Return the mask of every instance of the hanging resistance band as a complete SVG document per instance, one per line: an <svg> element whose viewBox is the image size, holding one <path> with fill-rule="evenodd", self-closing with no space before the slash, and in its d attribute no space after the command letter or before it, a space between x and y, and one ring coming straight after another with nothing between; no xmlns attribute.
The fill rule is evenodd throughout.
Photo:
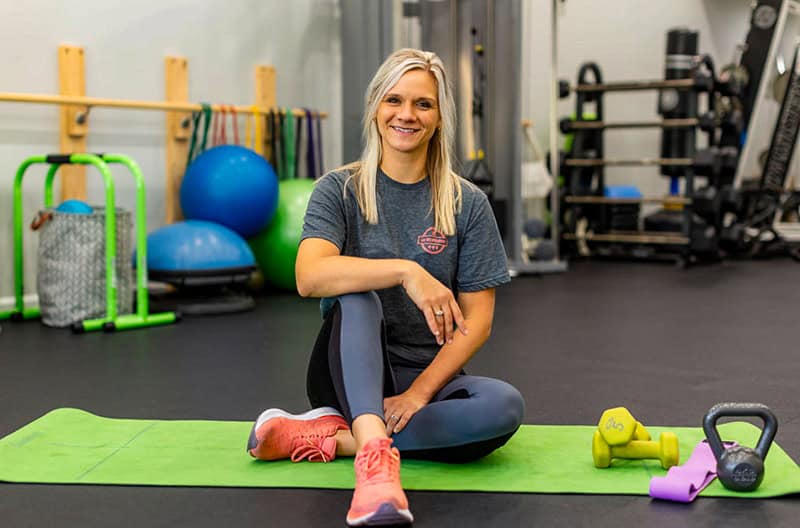
<svg viewBox="0 0 800 528"><path fill-rule="evenodd" d="M193 161L196 156L205 151L206 147L208 132L211 121L211 106L206 103L200 103L202 108L201 112L194 112L192 115L192 122L193 132L187 159L187 166ZM203 122L203 134L202 139L199 145L197 143L201 119Z"/></svg>
<svg viewBox="0 0 800 528"><path fill-rule="evenodd" d="M294 127L294 116L291 108L286 108L285 113L282 130L283 134L283 143L285 155L285 169L282 179L296 178L296 151Z"/></svg>
<svg viewBox="0 0 800 528"><path fill-rule="evenodd" d="M280 115L271 109L267 117L267 124L270 135L271 147L271 162L281 180L283 177L285 164L283 159L282 138L282 132L280 124Z"/></svg>
<svg viewBox="0 0 800 528"><path fill-rule="evenodd" d="M307 125L307 146L306 159L308 175L309 178L315 179L320 175L317 171L316 162L314 130L314 118L312 112L309 108L304 108Z"/></svg>
<svg viewBox="0 0 800 528"><path fill-rule="evenodd" d="M321 176L325 173L323 153L323 145L322 138L321 123L322 119L320 115L315 116L316 143L317 163L318 170L317 177Z"/></svg>
<svg viewBox="0 0 800 528"><path fill-rule="evenodd" d="M212 146L217 146L221 144L220 118L219 114L224 113L224 107L221 107L219 112L213 112L212 129Z"/></svg>
<svg viewBox="0 0 800 528"><path fill-rule="evenodd" d="M235 106L231 105L227 108L229 108L229 112L231 116L232 128L233 128L234 144L238 146L240 143L238 122L238 118Z"/></svg>
<svg viewBox="0 0 800 528"><path fill-rule="evenodd" d="M186 167L193 161L194 153L197 143L197 138L199 129L200 121L203 115L202 111L198 112L192 112L192 135L189 149L186 162Z"/></svg>
<svg viewBox="0 0 800 528"><path fill-rule="evenodd" d="M296 131L295 140L295 169L294 178L299 178L301 175L301 170L303 139L302 140L303 132L303 122L304 116L294 116L294 130Z"/></svg>
<svg viewBox="0 0 800 528"><path fill-rule="evenodd" d="M206 103L201 103L204 118L203 133L200 152L197 153L200 154L206 150L207 146L208 133L212 118L212 109L210 104Z"/></svg>

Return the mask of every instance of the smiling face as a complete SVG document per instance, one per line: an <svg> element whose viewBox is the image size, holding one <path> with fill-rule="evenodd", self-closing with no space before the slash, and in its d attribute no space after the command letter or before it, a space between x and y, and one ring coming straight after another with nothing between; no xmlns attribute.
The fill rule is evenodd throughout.
<svg viewBox="0 0 800 528"><path fill-rule="evenodd" d="M388 90L378 106L376 120L381 139L384 156L389 155L405 154L426 156L428 144L440 123L437 83L432 73L421 69L407 71L394 86Z"/></svg>

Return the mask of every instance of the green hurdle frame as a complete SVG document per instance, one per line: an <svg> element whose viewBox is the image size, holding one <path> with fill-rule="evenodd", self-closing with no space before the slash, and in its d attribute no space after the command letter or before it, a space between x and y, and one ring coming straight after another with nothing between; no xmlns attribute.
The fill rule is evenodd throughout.
<svg viewBox="0 0 800 528"><path fill-rule="evenodd" d="M33 156L25 160L17 170L13 191L14 223L14 258L15 306L12 310L0 312L0 320L7 319L18 321L40 318L40 307L25 307L24 300L23 210L22 195L22 183L26 170L34 164L50 164L45 183L44 203L46 208L53 208L53 181L60 166L72 164L91 165L97 168L104 180L105 192L105 229L106 245L105 256L106 278L106 317L75 322L72 327L73 332L78 333L101 330L106 332L170 324L179 320L175 312L149 313L147 289L147 263L146 200L143 176L139 167L131 158L118 154L99 154L78 153L70 155L61 154ZM123 164L134 177L136 185L136 223L137 261L136 280L137 310L135 314L119 315L117 310L116 237L115 194L113 178L109 167L111 163Z"/></svg>

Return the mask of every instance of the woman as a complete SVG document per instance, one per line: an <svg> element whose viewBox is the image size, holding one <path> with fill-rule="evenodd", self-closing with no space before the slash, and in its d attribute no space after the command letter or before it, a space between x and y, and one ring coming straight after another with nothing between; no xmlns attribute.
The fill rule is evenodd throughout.
<svg viewBox="0 0 800 528"><path fill-rule="evenodd" d="M451 147L455 124L455 107L441 60L432 53L403 48L387 58L367 88L364 127L365 146L361 160L324 176L318 183L309 203L296 263L297 289L302 296L321 297L324 322L309 364L307 390L313 410L297 416L275 408L263 412L254 425L247 448L254 458L329 461L338 456L355 456L356 485L347 520L349 526L406 523L413 521L399 478L400 456L458 463L478 459L504 444L519 428L525 407L519 391L503 381L466 375L462 369L489 337L494 313L494 287L509 281L504 251L487 198L475 186L455 175L451 168Z"/></svg>

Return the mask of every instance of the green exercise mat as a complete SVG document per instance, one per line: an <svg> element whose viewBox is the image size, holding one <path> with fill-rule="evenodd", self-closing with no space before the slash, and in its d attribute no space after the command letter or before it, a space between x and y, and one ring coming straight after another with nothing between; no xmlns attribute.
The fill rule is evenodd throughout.
<svg viewBox="0 0 800 528"><path fill-rule="evenodd" d="M78 409L56 409L0 440L0 481L34 483L104 484L129 485L314 488L353 488L352 459L342 458L328 464L255 461L245 452L251 422L141 420L103 418ZM410 460L403 460L402 473L404 488L414 490L619 494L648 494L650 476L666 474L657 461L615 461L609 469L594 469L591 453L592 426L536 426L526 425L503 447L484 459L468 464L456 465ZM773 445L767 458L765 479L758 491L747 494L730 492L714 481L701 495L710 496L770 497L800 492L800 469L778 445ZM685 461L703 436L701 428L669 427L647 427L655 436L665 429L675 432L680 439L681 461ZM721 425L723 439L738 441L744 445L755 445L761 431L749 423L738 422Z"/></svg>

